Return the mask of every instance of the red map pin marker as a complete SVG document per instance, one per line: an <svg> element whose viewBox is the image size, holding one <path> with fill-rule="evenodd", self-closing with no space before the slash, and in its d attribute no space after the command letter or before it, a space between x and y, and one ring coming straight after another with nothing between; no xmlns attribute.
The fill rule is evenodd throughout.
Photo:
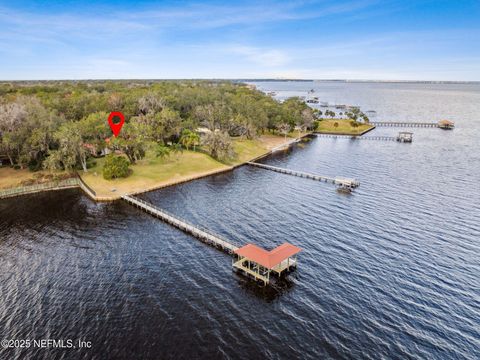
<svg viewBox="0 0 480 360"><path fill-rule="evenodd" d="M120 132L125 121L124 115L120 112L111 112L108 118L108 121L111 129L115 137L117 137ZM120 121L116 123L112 120L116 117L120 119Z"/></svg>

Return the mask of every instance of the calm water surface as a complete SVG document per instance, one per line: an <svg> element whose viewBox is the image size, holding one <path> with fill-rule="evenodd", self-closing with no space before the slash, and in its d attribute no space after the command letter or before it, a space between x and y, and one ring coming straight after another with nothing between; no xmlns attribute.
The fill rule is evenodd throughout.
<svg viewBox="0 0 480 360"><path fill-rule="evenodd" d="M317 358L477 359L480 353L480 152L479 85L369 84L266 82L257 85L264 90L276 90L279 96L305 95L313 87L322 101L352 104L377 111L377 120L434 121L444 117L456 121L457 128L452 132L435 129L414 129L414 144L318 138L263 160L269 164L331 176L356 177L362 185L352 196L338 194L332 185L249 167L141 196L152 202L199 225L203 225L240 244L254 242L269 249L286 241L302 247L298 270L275 288L260 288L232 272L230 257L122 202L95 204L76 189L0 201L0 339L67 339L93 341L92 350L0 349L0 358L66 359L251 358ZM398 129L378 129L376 133L395 135Z"/></svg>

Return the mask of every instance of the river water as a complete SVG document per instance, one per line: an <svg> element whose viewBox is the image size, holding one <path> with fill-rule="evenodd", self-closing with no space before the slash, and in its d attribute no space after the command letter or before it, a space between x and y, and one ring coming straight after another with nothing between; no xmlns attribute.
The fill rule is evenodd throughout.
<svg viewBox="0 0 480 360"><path fill-rule="evenodd" d="M414 129L413 144L391 142L317 138L263 160L268 164L330 176L356 177L362 184L352 195L338 194L332 185L249 167L143 195L148 200L196 224L203 225L241 245L251 241L268 249L287 241L301 247L298 270L274 287L261 288L231 270L231 258L123 202L93 203L78 190L47 193L0 201L0 339L65 339L92 341L91 349L0 349L0 358L67 359L96 359L289 358L316 359L320 358L477 359L480 352L480 152L479 85L459 84L396 84L313 82L263 82L256 85L263 90L277 92L279 96L305 95L312 87L321 101L359 105L364 110L377 110L376 120L435 121L444 117L456 122L456 130ZM395 135L400 129L382 128L370 134Z"/></svg>

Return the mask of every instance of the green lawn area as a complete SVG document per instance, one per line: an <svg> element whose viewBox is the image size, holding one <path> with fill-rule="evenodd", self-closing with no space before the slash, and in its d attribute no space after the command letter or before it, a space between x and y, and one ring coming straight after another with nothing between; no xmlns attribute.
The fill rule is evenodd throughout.
<svg viewBox="0 0 480 360"><path fill-rule="evenodd" d="M105 159L101 158L94 159L95 165L86 172L78 171L83 180L95 191L97 196L107 198L118 198L125 193L138 192L176 183L185 180L229 169L233 166L246 162L266 153L271 149L286 142L284 136L265 134L254 140L242 139L234 139L233 146L237 154L236 158L223 163L214 159L202 152L186 151L177 155L172 153L168 158L162 159L156 157L153 151L148 151L145 158L130 166L131 174L126 178L107 180L103 178L102 170ZM45 177L52 177L52 172L41 172L33 173L27 170L14 170L8 167L1 167L0 172L0 188L8 188L20 186L22 181L38 182ZM292 137L302 135L295 133L287 137ZM59 176L65 172L58 172Z"/></svg>
<svg viewBox="0 0 480 360"><path fill-rule="evenodd" d="M338 134L353 135L357 135L362 133L367 130L372 128L372 125L365 124L361 124L356 128L351 125L350 120L346 119L331 119L327 120L321 120L317 129L318 132L325 133ZM338 127L333 126L336 123L338 123Z"/></svg>
<svg viewBox="0 0 480 360"><path fill-rule="evenodd" d="M189 177L223 169L228 169L228 166L217 161L205 154L191 151L185 151L181 154L176 155L172 154L169 158L161 159L156 157L152 152L148 152L145 158L135 164L130 166L132 173L126 178L107 180L104 179L102 173L104 158L96 159L96 166L89 169L88 173L79 172L83 180L96 191L97 196L119 196L123 193L139 191L152 188L173 182L176 182Z"/></svg>
<svg viewBox="0 0 480 360"><path fill-rule="evenodd" d="M145 158L130 166L132 173L126 178L107 180L103 179L102 170L104 162L104 158L95 159L96 163L87 173L79 172L83 180L96 192L97 196L106 197L118 197L125 193L143 191L170 184L189 178L208 174L214 172L228 169L235 165L243 163L268 152L272 148L284 142L284 137L273 135L265 135L256 140L234 139L234 149L237 154L236 158L224 163L220 162L201 152L185 151L177 155L173 154L164 159L157 158L152 151L148 151Z"/></svg>
<svg viewBox="0 0 480 360"><path fill-rule="evenodd" d="M230 165L236 165L253 159L269 151L268 150L267 146L261 142L257 140L237 139L234 142L234 149L238 156L232 161L226 162Z"/></svg>
<svg viewBox="0 0 480 360"><path fill-rule="evenodd" d="M67 178L73 175L63 171L41 171L33 172L27 169L22 169L16 170L8 166L2 166L0 169L0 189L5 189L44 183L58 180Z"/></svg>

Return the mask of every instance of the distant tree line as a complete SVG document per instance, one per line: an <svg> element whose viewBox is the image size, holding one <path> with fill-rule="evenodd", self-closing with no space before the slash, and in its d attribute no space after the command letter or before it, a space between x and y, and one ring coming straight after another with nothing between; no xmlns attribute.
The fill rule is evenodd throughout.
<svg viewBox="0 0 480 360"><path fill-rule="evenodd" d="M359 107L350 107L347 111L343 112L339 112L338 115L334 110L327 109L323 112L318 109L313 109L314 116L319 119L328 118L334 119L338 116L341 118L344 117L351 120L357 124L360 122L368 124L370 120L366 114L361 111Z"/></svg>
<svg viewBox="0 0 480 360"><path fill-rule="evenodd" d="M314 127L315 113L300 98L292 98L280 103L260 92L238 83L205 81L93 81L65 82L17 82L0 84L0 155L14 167L36 169L82 169L87 172L88 158L107 149L124 153L132 164L143 158L149 146L154 146L158 155L163 156L180 147L195 150L200 146L218 160L234 156L231 137L244 137L250 139L267 132L285 133L296 128L304 130ZM126 120L120 136L113 138L107 122L108 114L112 111L122 111ZM205 127L210 131L201 142L196 131L200 127Z"/></svg>

